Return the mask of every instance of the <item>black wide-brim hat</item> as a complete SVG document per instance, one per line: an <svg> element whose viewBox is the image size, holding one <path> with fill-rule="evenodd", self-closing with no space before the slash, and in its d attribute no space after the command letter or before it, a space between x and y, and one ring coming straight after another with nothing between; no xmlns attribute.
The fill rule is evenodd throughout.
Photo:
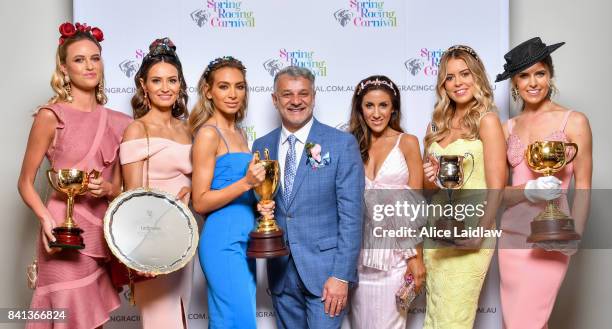
<svg viewBox="0 0 612 329"><path fill-rule="evenodd" d="M502 81L511 77L525 69L541 61L558 48L565 44L565 42L555 44L548 46L544 43L543 43L539 37L535 37L520 44L512 49L503 56L506 61L504 65L504 72L497 75L495 82Z"/></svg>

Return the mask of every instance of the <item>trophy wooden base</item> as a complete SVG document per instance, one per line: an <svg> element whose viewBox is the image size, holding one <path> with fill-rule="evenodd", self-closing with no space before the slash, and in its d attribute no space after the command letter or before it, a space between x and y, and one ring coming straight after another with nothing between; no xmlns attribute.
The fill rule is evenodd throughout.
<svg viewBox="0 0 612 329"><path fill-rule="evenodd" d="M452 218L445 217L437 220L435 224L435 230L439 232L445 232L442 238L439 236L434 238L434 240L443 241L443 242L452 243L456 240L463 240L467 238L455 235L455 232L461 232L465 229L465 225L463 221L458 221Z"/></svg>
<svg viewBox="0 0 612 329"><path fill-rule="evenodd" d="M262 232L252 231L249 235L250 239L247 251L247 257L252 258L272 258L289 255L289 249L286 247L283 235L283 231L279 229L279 230L268 232Z"/></svg>
<svg viewBox="0 0 612 329"><path fill-rule="evenodd" d="M531 235L527 238L527 242L534 243L548 241L566 241L579 240L581 239L580 235L575 232L574 227L574 221L570 218L565 218L563 219L539 220L535 220L531 222Z"/></svg>
<svg viewBox="0 0 612 329"><path fill-rule="evenodd" d="M555 203L549 201L546 207L531 223L531 235L527 238L527 242L534 243L548 241L565 241L580 240L580 235L575 232L573 219L560 210Z"/></svg>
<svg viewBox="0 0 612 329"><path fill-rule="evenodd" d="M53 228L53 234L57 240L54 242L49 242L49 247L53 248L72 249L81 249L86 248L81 234L83 230L77 227L67 228L69 227L60 227Z"/></svg>

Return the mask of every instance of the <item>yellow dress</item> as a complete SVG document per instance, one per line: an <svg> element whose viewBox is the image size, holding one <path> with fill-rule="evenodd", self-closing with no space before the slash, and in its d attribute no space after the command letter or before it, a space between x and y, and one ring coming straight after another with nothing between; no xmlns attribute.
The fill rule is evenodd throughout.
<svg viewBox="0 0 612 329"><path fill-rule="evenodd" d="M424 325L424 329L472 329L477 309L480 292L490 264L494 249L459 250L452 247L443 248L432 239L425 240L424 259L427 271L426 289L427 297L426 315ZM464 155L467 151L473 155L474 161L468 156L464 161L464 173L467 180L461 190L453 192L453 204L457 204L461 201L474 204L484 201L486 185L484 165L483 146L481 140L474 140L458 139L444 148L435 141L429 148L428 153L439 155ZM446 191L439 191L432 199L432 203L447 203ZM465 227L474 227L478 225L479 217L465 218ZM483 245L494 246L494 238L487 238ZM428 220L429 226L434 224L436 219L432 215Z"/></svg>

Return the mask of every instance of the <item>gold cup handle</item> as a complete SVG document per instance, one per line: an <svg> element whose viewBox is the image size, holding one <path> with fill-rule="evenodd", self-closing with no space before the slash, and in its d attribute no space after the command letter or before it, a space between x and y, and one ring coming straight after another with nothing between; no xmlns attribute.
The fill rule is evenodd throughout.
<svg viewBox="0 0 612 329"><path fill-rule="evenodd" d="M578 147L576 143L575 143L567 142L569 143L564 143L565 152L567 153L567 147L574 148L574 152L572 157L568 160L566 160L564 165L566 165L570 163L574 160L576 156L578 151Z"/></svg>
<svg viewBox="0 0 612 329"><path fill-rule="evenodd" d="M56 191L61 192L60 188L57 184L56 180L52 177L57 177L58 172L53 169L49 169L48 171L47 169L47 178L49 182L49 183Z"/></svg>

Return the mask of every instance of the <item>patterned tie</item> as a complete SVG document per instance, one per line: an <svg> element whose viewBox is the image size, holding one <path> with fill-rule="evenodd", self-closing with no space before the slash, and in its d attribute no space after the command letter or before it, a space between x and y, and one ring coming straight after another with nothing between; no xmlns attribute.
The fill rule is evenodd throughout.
<svg viewBox="0 0 612 329"><path fill-rule="evenodd" d="M292 133L287 139L289 146L286 156L285 162L284 179L284 189L283 198L286 205L288 205L289 201L289 197L291 193L295 176L296 176L296 150L295 148L296 138Z"/></svg>

